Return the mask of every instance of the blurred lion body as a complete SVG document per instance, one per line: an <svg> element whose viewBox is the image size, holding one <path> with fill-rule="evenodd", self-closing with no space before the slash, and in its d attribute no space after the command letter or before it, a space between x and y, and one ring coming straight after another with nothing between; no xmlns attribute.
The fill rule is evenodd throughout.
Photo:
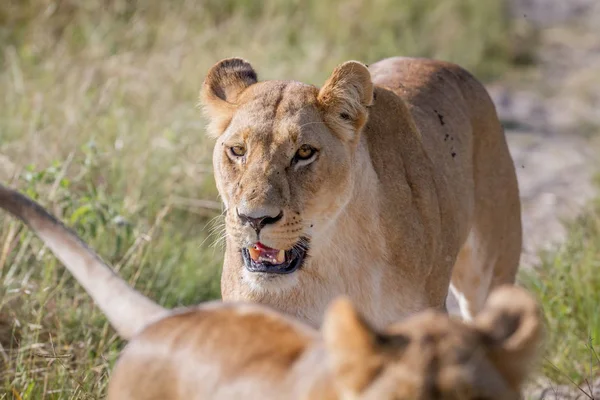
<svg viewBox="0 0 600 400"><path fill-rule="evenodd" d="M209 132L217 139L213 159L216 184L226 207L226 249L222 280L223 299L257 302L270 305L318 327L327 304L337 295L345 294L380 327L426 307L444 309L449 287L458 300L463 317L470 319L480 310L493 287L514 282L521 251L520 203L515 170L495 108L484 87L470 74L454 64L430 60L395 57L366 67L350 61L337 68L322 88L291 81L259 81L251 65L240 59L226 59L209 70L201 97L210 121ZM251 272L252 263L244 256L245 248L258 242L274 249L292 250L299 243L310 243L301 267L288 274ZM295 164L295 152L305 144L318 150L310 163ZM258 230L248 225L243 213L275 221ZM232 155L231 148L242 149L243 157Z"/></svg>
<svg viewBox="0 0 600 400"><path fill-rule="evenodd" d="M116 366L110 383L109 400L129 399L166 400L237 399L241 398L335 400L339 399L390 400L473 400L483 398L494 400L516 400L520 398L520 389L530 370L541 340L541 321L536 303L524 290L514 287L503 287L492 293L489 303L472 324L458 321L439 311L426 311L390 326L382 332L374 331L360 316L349 301L343 298L336 299L326 312L322 334L303 324L263 306L215 304L169 316L146 328L126 348Z"/></svg>

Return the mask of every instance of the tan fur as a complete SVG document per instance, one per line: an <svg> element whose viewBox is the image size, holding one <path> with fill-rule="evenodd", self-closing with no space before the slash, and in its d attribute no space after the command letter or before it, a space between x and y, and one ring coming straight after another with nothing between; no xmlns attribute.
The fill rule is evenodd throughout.
<svg viewBox="0 0 600 400"><path fill-rule="evenodd" d="M216 139L213 161L217 187L226 207L226 248L221 290L224 299L265 303L316 326L320 325L326 305L337 295L346 294L379 328L412 313L430 307L444 309L450 282L465 318L470 319L480 310L492 288L514 281L521 250L521 224L519 195L513 163L493 104L483 86L467 72L453 64L425 59L389 58L367 68L357 62L346 62L336 69L321 89L293 81L257 81L256 74L248 62L233 58L218 63L208 72L201 99L211 123L210 132ZM290 249L303 237L310 239L310 250L302 268L287 276L250 272L244 266L240 250L258 241L274 249ZM282 212L282 219L263 228L259 235L238 217L239 210L272 217ZM305 143L319 150L316 160L305 166L293 165L294 153ZM243 146L247 151L243 158L232 158L227 151L232 146Z"/></svg>
<svg viewBox="0 0 600 400"><path fill-rule="evenodd" d="M514 287L502 287L491 296L490 303L472 324L458 321L441 312L427 311L420 313L381 332L373 330L357 313L348 298L340 298L333 302L325 316L322 336L308 327L259 305L207 305L166 318L150 326L127 346L115 368L109 390L109 399L228 399L241 398L334 400L341 399L413 400L476 399L504 400L519 399L520 388L535 358L541 337L540 317L535 301L521 289Z"/></svg>
<svg viewBox="0 0 600 400"><path fill-rule="evenodd" d="M20 218L31 227L84 286L124 337L132 339L119 359L110 378L108 400L190 400L255 398L268 399L338 399L419 400L470 399L510 400L519 398L519 391L538 349L542 331L539 308L533 298L524 290L514 286L504 286L495 291L482 311L472 323L457 321L443 312L428 310L380 331L370 327L347 297L340 297L330 305L325 317L322 332L262 305L214 302L187 309L168 311L162 309L120 280L105 263L76 236L39 205L23 195L0 185L0 206Z"/></svg>

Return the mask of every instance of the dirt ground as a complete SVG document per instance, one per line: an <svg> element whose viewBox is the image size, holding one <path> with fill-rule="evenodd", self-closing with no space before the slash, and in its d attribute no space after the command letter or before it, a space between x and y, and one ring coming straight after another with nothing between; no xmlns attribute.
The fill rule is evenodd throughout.
<svg viewBox="0 0 600 400"><path fill-rule="evenodd" d="M496 83L488 87L492 95L501 119L504 123L509 144L517 170L522 201L524 240L522 268L534 268L539 259L539 251L561 245L566 233L564 222L575 218L591 199L599 194L593 180L600 168L598 155L600 151L600 44L600 3L596 0L510 0L513 16L538 32L539 45L536 49L537 69L526 79ZM591 383L582 390L568 386L557 386L541 378L526 392L525 399L555 400L600 398L600 380Z"/></svg>
<svg viewBox="0 0 600 400"><path fill-rule="evenodd" d="M574 218L597 192L592 179L599 170L597 138L600 131L600 62L600 2L593 0L512 0L511 5L514 18L539 32L539 44L535 50L538 63L535 73L516 82L497 83L489 87L500 117L505 124L508 141L517 169L522 201L524 237L523 267L531 267L538 261L538 250L550 248L563 240L565 233L563 221Z"/></svg>

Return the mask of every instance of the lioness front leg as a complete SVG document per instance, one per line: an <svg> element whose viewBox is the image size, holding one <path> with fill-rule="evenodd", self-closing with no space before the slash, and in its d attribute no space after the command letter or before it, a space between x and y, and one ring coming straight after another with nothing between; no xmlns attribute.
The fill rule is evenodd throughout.
<svg viewBox="0 0 600 400"><path fill-rule="evenodd" d="M454 266L450 287L450 292L456 299L461 316L468 321L472 320L483 307L490 292L495 288L502 285L514 283L520 255L518 244L521 238L513 238L502 245L491 246L489 240L486 247L477 237L473 230L460 251Z"/></svg>

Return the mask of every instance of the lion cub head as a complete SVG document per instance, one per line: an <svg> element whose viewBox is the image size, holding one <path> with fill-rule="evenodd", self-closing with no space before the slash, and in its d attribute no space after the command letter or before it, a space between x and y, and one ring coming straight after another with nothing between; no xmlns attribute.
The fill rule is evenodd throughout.
<svg viewBox="0 0 600 400"><path fill-rule="evenodd" d="M323 232L349 201L353 186L351 175L353 156L373 98L373 86L368 69L358 62L349 61L337 67L321 89L294 81L259 81L251 65L242 59L233 58L221 61L211 68L205 80L201 98L206 113L210 120L209 133L217 139L213 156L213 162L217 187L227 210L226 219L227 244L238 251L248 280L257 282L287 276L289 281L307 258L312 238Z"/></svg>
<svg viewBox="0 0 600 400"><path fill-rule="evenodd" d="M541 340L542 330L539 308L533 298L522 289L515 287L503 287L492 293L485 308L472 324L453 319L444 313L431 311L424 312L392 326L382 334L375 333L358 315L348 300L337 300L329 309L323 329L338 392L345 398L353 399L442 400L447 399L466 400L487 399L491 400L518 399L521 386L535 357Z"/></svg>

